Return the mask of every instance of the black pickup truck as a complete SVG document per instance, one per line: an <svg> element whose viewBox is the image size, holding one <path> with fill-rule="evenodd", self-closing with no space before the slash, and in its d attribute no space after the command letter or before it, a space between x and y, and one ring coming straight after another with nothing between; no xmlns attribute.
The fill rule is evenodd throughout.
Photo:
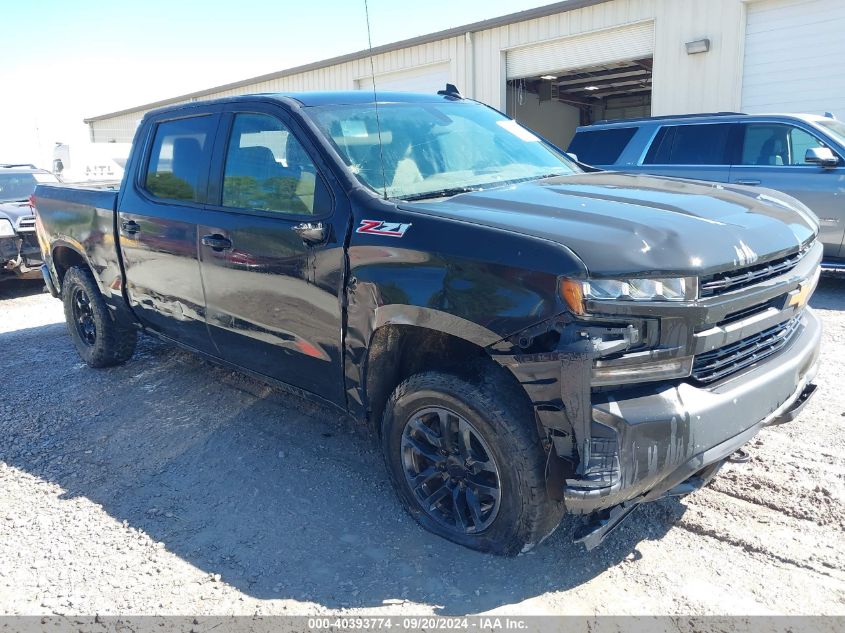
<svg viewBox="0 0 845 633"><path fill-rule="evenodd" d="M639 503L692 492L709 482L725 461L765 426L791 421L814 391L821 325L807 305L818 279L822 250L815 215L793 198L769 190L607 172L587 173L549 144L501 113L449 90L433 95L357 92L246 96L166 107L144 116L120 189L40 185L34 199L46 284L64 303L69 333L82 358L94 368L123 363L131 357L139 330L185 346L219 362L333 405L371 426L382 447L389 474L404 505L424 527L464 546L509 555L525 551L555 530L565 512L583 516L575 537L593 548Z"/></svg>

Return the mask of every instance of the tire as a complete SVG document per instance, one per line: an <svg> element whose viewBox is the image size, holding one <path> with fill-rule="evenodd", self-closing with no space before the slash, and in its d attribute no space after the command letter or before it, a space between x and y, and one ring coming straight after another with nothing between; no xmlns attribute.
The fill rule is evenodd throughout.
<svg viewBox="0 0 845 633"><path fill-rule="evenodd" d="M109 312L91 272L87 268L72 267L65 274L62 286L62 297L66 322L69 334L82 360L91 367L98 368L122 364L132 356L137 342L137 334L134 329L118 326Z"/></svg>
<svg viewBox="0 0 845 633"><path fill-rule="evenodd" d="M564 512L564 505L549 498L545 481L546 457L537 433L532 410L517 385L487 376L471 381L447 373L429 372L414 375L399 385L388 400L382 421L381 442L386 464L394 486L406 510L426 529L451 541L475 550L509 556L525 552L551 534L558 527ZM453 433L443 434L444 425L453 429ZM427 501L437 498L435 508ZM435 454L437 446L448 446ZM470 458L464 458L467 446Z"/></svg>

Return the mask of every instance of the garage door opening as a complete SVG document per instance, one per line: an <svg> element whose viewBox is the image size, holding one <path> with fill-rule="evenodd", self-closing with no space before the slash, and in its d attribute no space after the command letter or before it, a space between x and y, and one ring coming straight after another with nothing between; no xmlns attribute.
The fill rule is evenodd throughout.
<svg viewBox="0 0 845 633"><path fill-rule="evenodd" d="M608 119L629 119L651 115L653 60L652 56L639 59L596 65L563 72L553 71L536 76L509 80L507 84L507 113L562 148L568 147L577 127Z"/></svg>

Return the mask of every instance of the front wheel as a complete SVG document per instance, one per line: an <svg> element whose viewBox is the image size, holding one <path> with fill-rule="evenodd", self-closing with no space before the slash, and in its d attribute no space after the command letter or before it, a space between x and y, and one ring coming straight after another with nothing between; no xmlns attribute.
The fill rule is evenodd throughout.
<svg viewBox="0 0 845 633"><path fill-rule="evenodd" d="M540 542L558 526L564 510L563 505L549 498L546 490L544 470L546 458L533 423L531 409L519 392L505 381L487 377L474 382L446 373L428 372L413 376L398 386L387 404L382 423L382 448L393 483L406 509L425 528L451 541L477 550L505 555L515 555Z"/></svg>
<svg viewBox="0 0 845 633"><path fill-rule="evenodd" d="M80 267L72 267L65 274L62 286L62 297L66 322L69 334L79 355L89 366L97 368L122 364L132 356L136 345L137 335L136 330L118 326L111 316L90 270Z"/></svg>

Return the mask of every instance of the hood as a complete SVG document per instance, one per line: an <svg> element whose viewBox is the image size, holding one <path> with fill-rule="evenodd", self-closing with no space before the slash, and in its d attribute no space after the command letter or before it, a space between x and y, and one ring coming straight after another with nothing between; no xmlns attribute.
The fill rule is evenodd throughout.
<svg viewBox="0 0 845 633"><path fill-rule="evenodd" d="M34 216L34 213L28 202L0 202L0 218L9 219L16 228L18 220L23 217L30 217Z"/></svg>
<svg viewBox="0 0 845 633"><path fill-rule="evenodd" d="M794 252L818 233L818 221L806 207L791 197L770 190L651 176L600 172L551 178L402 206L407 211L431 214L526 234L560 243L574 252L585 264L591 274L607 276L641 273L704 274L751 264Z"/></svg>

